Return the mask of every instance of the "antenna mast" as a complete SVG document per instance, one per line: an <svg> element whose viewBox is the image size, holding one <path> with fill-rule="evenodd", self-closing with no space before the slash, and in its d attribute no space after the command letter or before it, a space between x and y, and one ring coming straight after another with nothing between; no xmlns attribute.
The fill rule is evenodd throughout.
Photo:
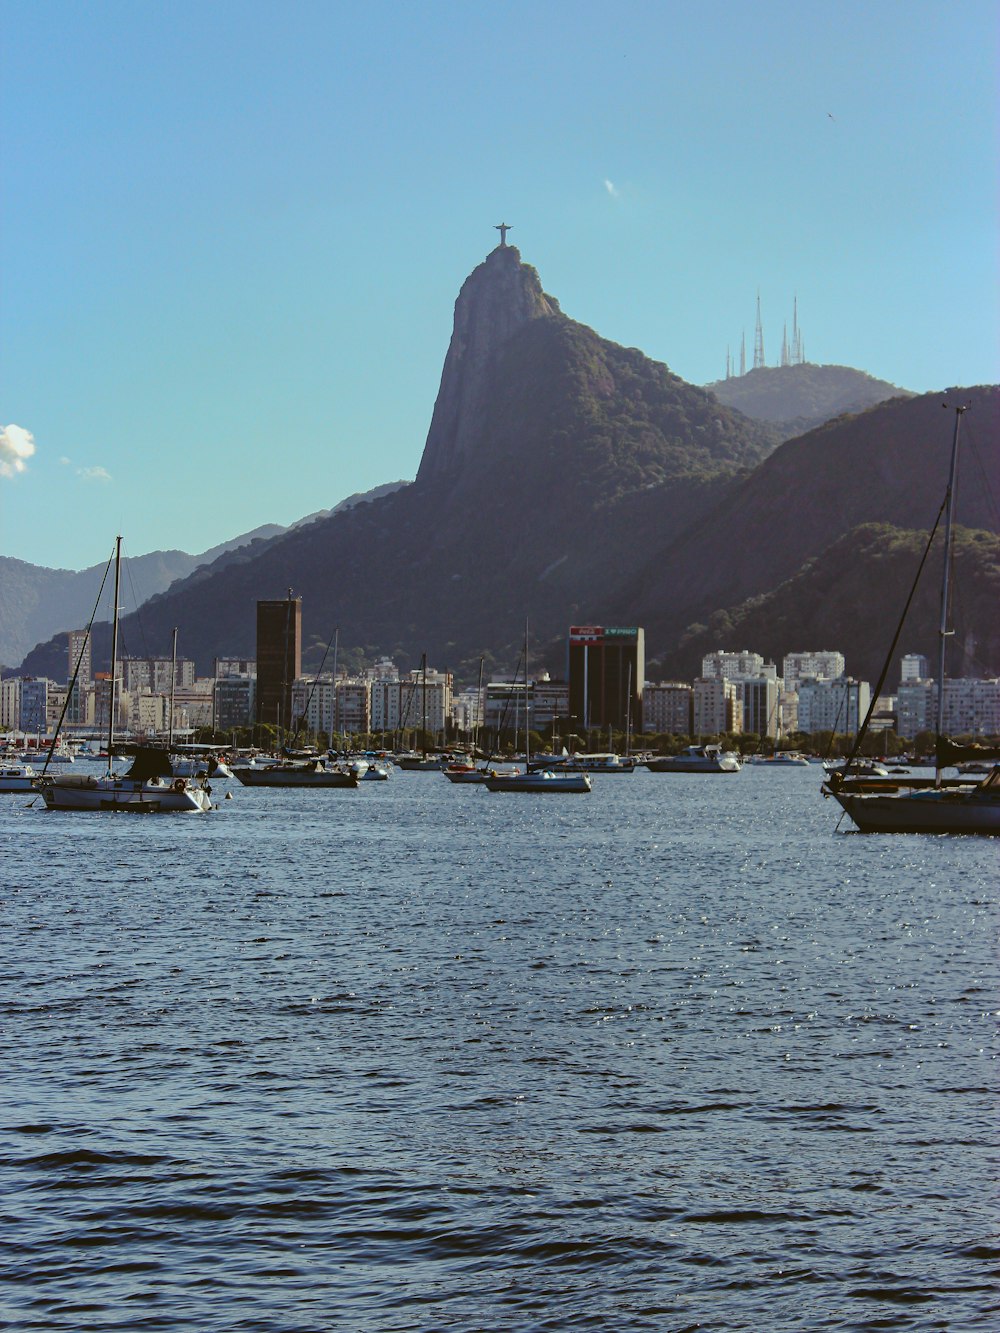
<svg viewBox="0 0 1000 1333"><path fill-rule="evenodd" d="M763 335L761 318L759 290L758 289L756 307L756 321L753 369L764 368L765 362Z"/></svg>

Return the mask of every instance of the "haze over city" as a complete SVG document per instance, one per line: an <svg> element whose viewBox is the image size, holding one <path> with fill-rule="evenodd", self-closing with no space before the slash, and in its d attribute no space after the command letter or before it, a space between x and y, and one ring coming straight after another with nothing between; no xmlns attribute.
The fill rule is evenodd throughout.
<svg viewBox="0 0 1000 1333"><path fill-rule="evenodd" d="M569 315L659 360L696 385L721 377L743 331L751 341L759 289L768 363L775 364L796 297L809 361L852 365L911 390L994 381L997 372L996 11L987 3L809 7L623 4L611 12L594 4L420 7L178 3L165 10L116 2L83 8L23 2L4 5L7 70L3 91L5 221L0 406L0 553L38 564L79 568L106 558L119 529L132 553L164 547L199 551L265 522L288 523L357 491L416 474L448 343L454 300L465 277L497 242L499 222Z"/></svg>

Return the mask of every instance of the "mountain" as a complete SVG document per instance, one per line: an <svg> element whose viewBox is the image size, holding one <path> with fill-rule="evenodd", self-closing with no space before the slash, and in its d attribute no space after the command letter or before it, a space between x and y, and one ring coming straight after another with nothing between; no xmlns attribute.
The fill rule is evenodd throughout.
<svg viewBox="0 0 1000 1333"><path fill-rule="evenodd" d="M747 419L636 350L620 347L566 316L513 246L498 246L464 283L456 302L454 328L420 468L414 485L282 535L248 557L203 569L142 607L142 636L152 650L166 650L172 626L180 625L183 648L206 671L217 653L254 654L256 599L283 596L289 586L303 596L304 643L325 642L339 624L342 646L396 654L401 662L418 660L423 650L440 666L451 666L520 641L527 614L537 641L561 637L574 618L599 614L623 578L638 573L649 550L683 531L772 450L778 440L770 427ZM125 620L126 642L139 638L139 626ZM25 667L38 670L45 654L32 654Z"/></svg>
<svg viewBox="0 0 1000 1333"><path fill-rule="evenodd" d="M723 403L755 419L772 423L780 432L782 439L792 438L845 413L855 413L892 398L913 396L910 392L850 367L802 363L788 366L757 368L741 376L731 377L705 386Z"/></svg>
<svg viewBox="0 0 1000 1333"><path fill-rule="evenodd" d="M925 549L928 533L903 530L886 524L865 524L851 530L768 594L713 614L707 626L695 626L654 666L659 677L690 680L699 673L702 656L717 649L751 648L779 665L787 652L809 648L835 648L844 653L849 672L872 683L876 682ZM949 669L955 674L990 676L1000 675L1000 622L995 611L1000 602L1000 538L996 533L956 528L953 564L955 595L951 619L955 635L949 654ZM940 532L915 594L896 653L920 652L937 662L942 536ZM891 667L888 682L890 690L899 682L898 659Z"/></svg>
<svg viewBox="0 0 1000 1333"><path fill-rule="evenodd" d="M841 418L779 447L712 510L679 536L651 550L643 572L623 587L616 605L618 613L646 626L648 643L670 650L694 624L704 628L715 613L771 592L853 529L864 523L884 523L923 533L929 532L944 496L951 452L952 416L941 412L942 401L970 403L963 419L963 445L957 496L959 522L995 534L1000 528L989 480L1000 474L1000 387L988 386L893 400L854 416ZM849 566L864 563L863 553L852 556L849 548L839 553ZM821 635L827 646L834 646L828 633Z"/></svg>
<svg viewBox="0 0 1000 1333"><path fill-rule="evenodd" d="M60 632L88 625L106 567L105 563L79 571L44 568L8 557L0 557L0 585L4 589L0 605L0 663L19 662L33 646ZM195 555L178 550L156 551L128 559L129 578L140 603L171 586L175 581L192 575L199 567L211 565L238 552L241 558L249 552L257 553L261 544L290 530L278 524L266 524ZM305 517L292 526L298 527L380 495L390 493L409 483L394 482L345 498L335 508Z"/></svg>

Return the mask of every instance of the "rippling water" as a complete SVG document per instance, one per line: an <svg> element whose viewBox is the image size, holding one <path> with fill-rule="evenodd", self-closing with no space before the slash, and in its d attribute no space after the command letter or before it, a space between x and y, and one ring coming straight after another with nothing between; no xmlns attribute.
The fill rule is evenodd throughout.
<svg viewBox="0 0 1000 1333"><path fill-rule="evenodd" d="M997 1239L997 840L836 834L838 809L818 797L818 770L746 771L739 775L598 777L590 797L502 796L412 773L350 792L241 790L204 819L48 814L10 796L0 806L0 1072L2 1076L0 1313L15 1330L480 1330L995 1329L1000 1326L1000 1250Z"/></svg>

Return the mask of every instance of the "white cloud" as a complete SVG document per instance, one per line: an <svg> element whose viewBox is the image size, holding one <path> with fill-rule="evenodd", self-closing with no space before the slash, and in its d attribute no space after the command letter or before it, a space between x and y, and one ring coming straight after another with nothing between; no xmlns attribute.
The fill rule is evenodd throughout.
<svg viewBox="0 0 1000 1333"><path fill-rule="evenodd" d="M35 453L35 444L33 435L28 431L14 424L0 428L0 477L11 477L26 470L26 460Z"/></svg>
<svg viewBox="0 0 1000 1333"><path fill-rule="evenodd" d="M91 467L82 467L77 469L77 475L87 481L93 481L108 482L112 480L110 473L101 466L95 466Z"/></svg>
<svg viewBox="0 0 1000 1333"><path fill-rule="evenodd" d="M616 199L620 197L620 192L613 182L608 179L604 179L604 186L609 196Z"/></svg>
<svg viewBox="0 0 1000 1333"><path fill-rule="evenodd" d="M61 456L58 461L63 466L69 466L72 460L65 456Z"/></svg>

